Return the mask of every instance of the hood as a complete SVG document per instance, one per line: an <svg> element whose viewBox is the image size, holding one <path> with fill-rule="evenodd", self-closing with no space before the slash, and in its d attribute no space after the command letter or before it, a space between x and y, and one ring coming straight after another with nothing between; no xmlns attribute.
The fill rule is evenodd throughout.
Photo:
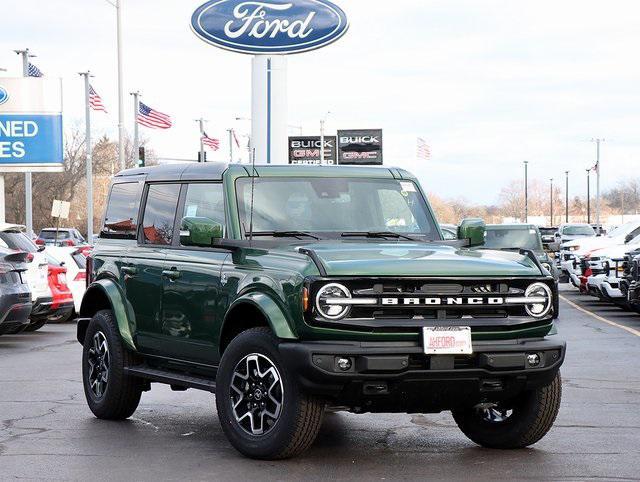
<svg viewBox="0 0 640 482"><path fill-rule="evenodd" d="M640 245L636 244L617 244L615 245L609 246L592 250L589 254L591 258L596 257L604 257L612 259L624 258L626 254L637 249Z"/></svg>
<svg viewBox="0 0 640 482"><path fill-rule="evenodd" d="M443 277L456 276L480 277L485 276L541 276L540 270L533 261L524 255L512 252L458 248L444 245L407 242L367 242L324 241L316 243L304 244L304 248L313 250L324 266L329 276L439 276Z"/></svg>
<svg viewBox="0 0 640 482"><path fill-rule="evenodd" d="M592 236L590 237L581 238L563 243L560 247L560 249L566 249L566 248L578 246L579 248L576 252L576 254L583 254L591 250L618 244L622 241L618 238L613 238L606 236Z"/></svg>

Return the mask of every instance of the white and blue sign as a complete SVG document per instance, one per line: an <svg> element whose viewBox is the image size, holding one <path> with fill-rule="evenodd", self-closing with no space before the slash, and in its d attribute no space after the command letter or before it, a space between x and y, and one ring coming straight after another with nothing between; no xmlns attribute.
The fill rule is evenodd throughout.
<svg viewBox="0 0 640 482"><path fill-rule="evenodd" d="M192 16L191 24L194 31L202 40L221 48L247 54L292 54L317 49L332 43L346 33L349 25L344 11L336 5L326 0L211 0L197 8Z"/></svg>
<svg viewBox="0 0 640 482"><path fill-rule="evenodd" d="M0 114L0 169L3 164L22 165L45 164L60 165L63 155L63 138L62 115L6 115Z"/></svg>
<svg viewBox="0 0 640 482"><path fill-rule="evenodd" d="M63 167L63 126L61 84L60 79L24 78L0 78L0 172L50 172L61 171Z"/></svg>

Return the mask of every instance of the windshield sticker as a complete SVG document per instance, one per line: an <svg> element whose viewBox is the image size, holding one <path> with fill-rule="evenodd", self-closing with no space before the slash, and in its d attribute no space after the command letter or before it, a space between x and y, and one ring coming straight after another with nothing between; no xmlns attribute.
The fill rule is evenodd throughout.
<svg viewBox="0 0 640 482"><path fill-rule="evenodd" d="M403 192L416 192L416 190L415 185L411 182L400 182L401 188Z"/></svg>

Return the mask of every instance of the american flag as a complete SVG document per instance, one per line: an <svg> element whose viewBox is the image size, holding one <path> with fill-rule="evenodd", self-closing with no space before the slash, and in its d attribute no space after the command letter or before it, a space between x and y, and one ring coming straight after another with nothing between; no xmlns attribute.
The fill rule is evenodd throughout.
<svg viewBox="0 0 640 482"><path fill-rule="evenodd" d="M207 132L203 132L201 139L204 145L205 145L210 148L214 151L218 150L220 146L220 141L217 139L208 137L206 133Z"/></svg>
<svg viewBox="0 0 640 482"><path fill-rule="evenodd" d="M92 109L98 111L102 111L106 113L107 111L103 103L101 98L90 84L89 87L89 104Z"/></svg>
<svg viewBox="0 0 640 482"><path fill-rule="evenodd" d="M172 125L171 117L168 115L155 110L143 103L139 101L139 112L137 118L138 123L146 127L152 128L167 129L171 127Z"/></svg>
<svg viewBox="0 0 640 482"><path fill-rule="evenodd" d="M33 77L43 77L44 75L42 71L36 66L30 62L28 64L28 76Z"/></svg>
<svg viewBox="0 0 640 482"><path fill-rule="evenodd" d="M598 173L599 167L599 162L596 162L596 163L590 170L595 172Z"/></svg>
<svg viewBox="0 0 640 482"><path fill-rule="evenodd" d="M424 139L423 139L419 137L417 139L417 158L420 159L426 160L430 159L431 155L430 147L429 146Z"/></svg>

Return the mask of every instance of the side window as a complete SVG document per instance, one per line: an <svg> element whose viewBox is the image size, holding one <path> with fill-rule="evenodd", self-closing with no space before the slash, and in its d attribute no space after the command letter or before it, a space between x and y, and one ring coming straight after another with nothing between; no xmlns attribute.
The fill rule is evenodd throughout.
<svg viewBox="0 0 640 482"><path fill-rule="evenodd" d="M225 217L223 187L221 183L194 183L188 185L182 218L189 217L195 217L206 218L225 226Z"/></svg>
<svg viewBox="0 0 640 482"><path fill-rule="evenodd" d="M112 186L105 217L105 222L100 234L101 237L122 237L135 239L137 224L137 220L140 201L141 184L137 182L129 182L125 183L119 183Z"/></svg>
<svg viewBox="0 0 640 482"><path fill-rule="evenodd" d="M143 244L167 245L171 244L173 235L175 216L180 190L180 184L151 184L149 186L143 219L142 230Z"/></svg>

